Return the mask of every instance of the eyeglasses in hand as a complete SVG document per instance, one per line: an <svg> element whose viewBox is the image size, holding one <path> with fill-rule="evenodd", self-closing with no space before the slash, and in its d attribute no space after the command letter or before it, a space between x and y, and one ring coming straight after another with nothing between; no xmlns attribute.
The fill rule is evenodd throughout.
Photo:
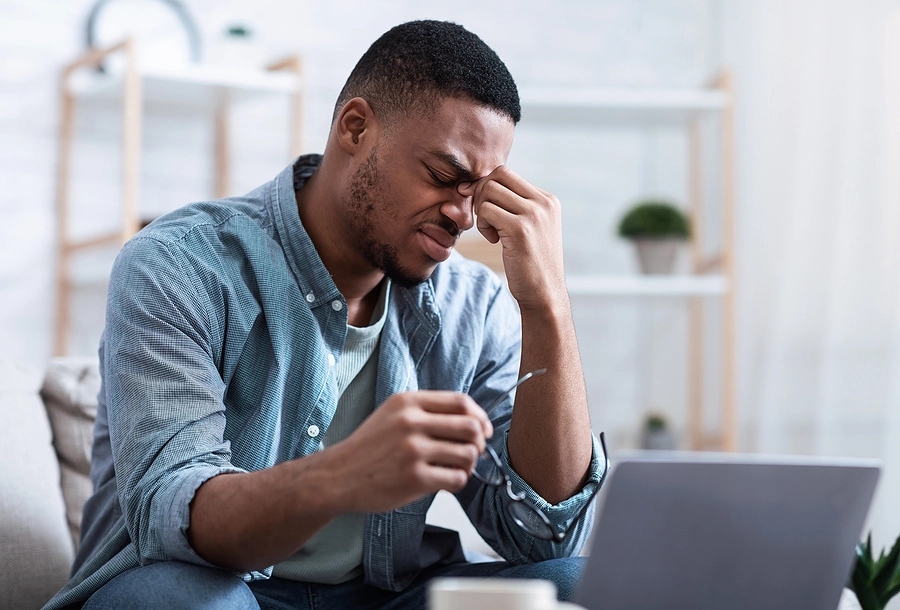
<svg viewBox="0 0 900 610"><path fill-rule="evenodd" d="M525 494L516 494L512 488L512 483L506 468L493 448L488 444L479 458L472 475L481 482L492 487L505 487L506 492L511 501L507 506L508 514L518 526L530 534L542 540L551 540L558 543L562 541L576 522L580 519L605 481L610 465L604 434L602 431L599 436L605 460L605 468L597 485L591 495L568 528L562 533L557 532L545 514L525 501ZM500 403L514 390L531 377L544 374L547 368L532 371L524 375L508 390L501 395L484 410L489 412Z"/></svg>

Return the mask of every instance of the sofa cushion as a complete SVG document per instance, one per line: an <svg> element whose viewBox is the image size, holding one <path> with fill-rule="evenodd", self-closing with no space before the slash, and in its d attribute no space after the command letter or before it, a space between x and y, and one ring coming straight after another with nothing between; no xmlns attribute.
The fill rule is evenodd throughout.
<svg viewBox="0 0 900 610"><path fill-rule="evenodd" d="M54 358L49 362L41 391L52 429L54 446L57 452L62 472L62 490L65 501L67 519L76 548L80 539L80 527L83 505L92 493L92 485L89 476L94 423L97 411L97 396L100 386L100 378L96 358Z"/></svg>
<svg viewBox="0 0 900 610"><path fill-rule="evenodd" d="M0 575L0 609L28 609L41 607L67 581L73 557L73 544L66 524L64 503L60 489L60 470L51 441L51 432L44 406L39 395L40 375L0 358L0 429L3 435L4 458L0 464L0 555L3 565Z"/></svg>

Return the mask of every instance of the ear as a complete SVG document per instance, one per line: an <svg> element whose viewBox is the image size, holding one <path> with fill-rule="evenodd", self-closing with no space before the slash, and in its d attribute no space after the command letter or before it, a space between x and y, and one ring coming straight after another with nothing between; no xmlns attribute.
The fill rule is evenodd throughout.
<svg viewBox="0 0 900 610"><path fill-rule="evenodd" d="M350 100L343 106L336 120L335 127L336 136L341 147L350 155L355 155L361 148L365 148L368 140L372 140L377 132L378 123L371 107L365 99L357 97Z"/></svg>

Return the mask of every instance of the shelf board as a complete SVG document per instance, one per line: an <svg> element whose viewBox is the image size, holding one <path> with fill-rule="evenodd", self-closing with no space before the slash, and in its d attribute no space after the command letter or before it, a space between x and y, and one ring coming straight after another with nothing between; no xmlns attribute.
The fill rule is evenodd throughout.
<svg viewBox="0 0 900 610"><path fill-rule="evenodd" d="M583 275L583 276L567 276L567 285L570 296L609 296L632 297L680 297L703 296L723 296L729 291L729 282L725 276L717 275Z"/></svg>
<svg viewBox="0 0 900 610"><path fill-rule="evenodd" d="M303 84L298 74L288 71L270 71L246 69L230 69L224 66L192 65L171 68L147 66L139 69L143 87L143 102L153 105L172 105L184 107L205 109L213 106L226 97L231 102L262 95L298 93ZM119 100L122 95L124 74L120 72L109 74L88 70L82 70L72 76L72 91L79 99Z"/></svg>
<svg viewBox="0 0 900 610"><path fill-rule="evenodd" d="M523 119L558 122L563 121L682 121L702 114L718 112L728 107L731 101L730 95L725 90L709 88L543 88L539 89L523 89L521 93Z"/></svg>

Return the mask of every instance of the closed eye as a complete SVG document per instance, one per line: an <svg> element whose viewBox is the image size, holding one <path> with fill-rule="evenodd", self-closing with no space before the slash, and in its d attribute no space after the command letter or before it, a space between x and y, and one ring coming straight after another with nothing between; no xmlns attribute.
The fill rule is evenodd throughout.
<svg viewBox="0 0 900 610"><path fill-rule="evenodd" d="M443 188L447 188L455 186L457 182L456 178L447 179L443 179L432 169L428 167L429 174L431 175L432 179L436 185Z"/></svg>

